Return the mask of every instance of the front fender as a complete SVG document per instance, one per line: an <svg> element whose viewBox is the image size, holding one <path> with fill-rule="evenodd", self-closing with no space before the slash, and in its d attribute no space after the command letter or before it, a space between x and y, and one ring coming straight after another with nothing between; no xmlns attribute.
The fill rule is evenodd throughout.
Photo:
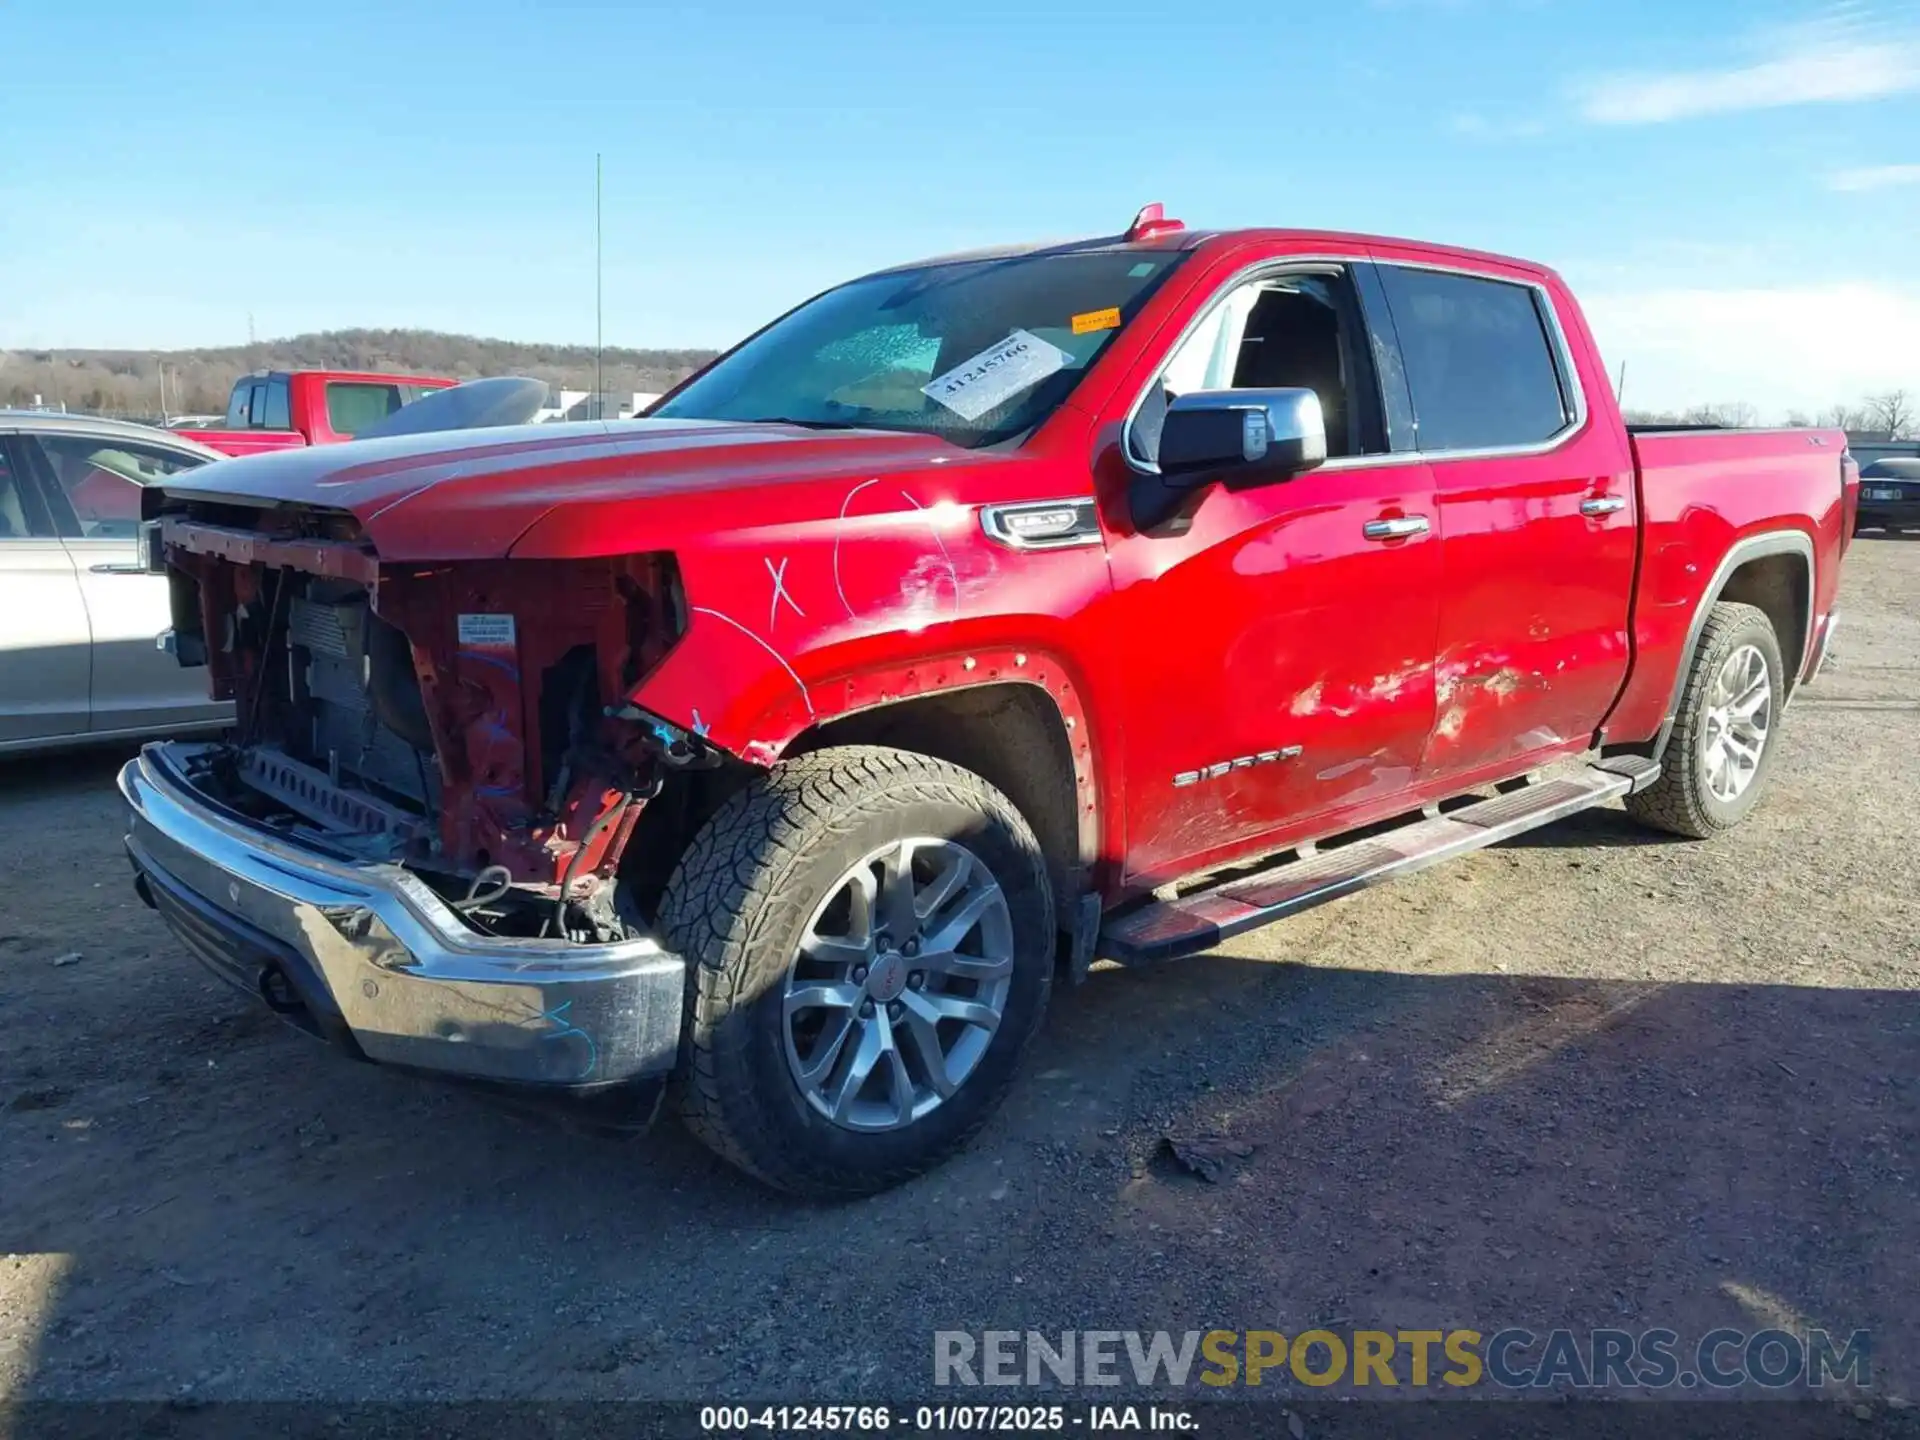
<svg viewBox="0 0 1920 1440"><path fill-rule="evenodd" d="M1010 552L985 537L973 506L946 503L927 507L889 480L855 486L834 520L721 532L677 554L686 603L687 628L664 660L630 695L635 704L754 764L773 764L796 737L814 725L889 701L985 683L1028 682L1048 690L1083 745L1090 745L1079 656L1089 653L1093 610L1110 587L1103 549L1097 545L1050 551Z"/></svg>

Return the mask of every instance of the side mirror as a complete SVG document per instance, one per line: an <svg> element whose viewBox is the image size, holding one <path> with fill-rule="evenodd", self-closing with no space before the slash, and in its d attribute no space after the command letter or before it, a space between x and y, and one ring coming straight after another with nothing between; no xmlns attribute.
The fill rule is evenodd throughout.
<svg viewBox="0 0 1920 1440"><path fill-rule="evenodd" d="M1143 531L1156 528L1180 511L1191 493L1216 480L1249 484L1278 479L1321 465L1327 457L1325 425L1319 398L1310 388L1189 392L1170 401L1161 423L1157 456L1158 474L1136 474L1129 489L1133 524Z"/></svg>
<svg viewBox="0 0 1920 1440"><path fill-rule="evenodd" d="M1162 475L1175 485L1201 483L1214 478L1279 478L1319 466L1328 457L1323 411L1316 391L1304 388L1262 390L1195 391L1175 398L1169 405L1162 427L1157 460Z"/></svg>

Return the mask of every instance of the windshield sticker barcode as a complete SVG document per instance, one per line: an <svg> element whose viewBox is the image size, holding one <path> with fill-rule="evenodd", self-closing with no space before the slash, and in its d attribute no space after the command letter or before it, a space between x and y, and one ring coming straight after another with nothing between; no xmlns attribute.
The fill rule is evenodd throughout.
<svg viewBox="0 0 1920 1440"><path fill-rule="evenodd" d="M459 614L457 618L458 641L462 647L485 648L510 648L516 644L515 620L513 614Z"/></svg>
<svg viewBox="0 0 1920 1440"><path fill-rule="evenodd" d="M1021 328L994 346L978 354L925 385L922 392L969 422L1062 369L1071 360L1069 354Z"/></svg>

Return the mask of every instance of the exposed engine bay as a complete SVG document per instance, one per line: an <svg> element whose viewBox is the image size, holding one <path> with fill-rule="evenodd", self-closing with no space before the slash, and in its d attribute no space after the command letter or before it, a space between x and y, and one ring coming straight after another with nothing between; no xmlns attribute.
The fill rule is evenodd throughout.
<svg viewBox="0 0 1920 1440"><path fill-rule="evenodd" d="M232 740L190 749L195 788L251 819L345 858L406 865L480 928L499 934L558 935L592 942L626 937L645 923L617 881L620 860L645 808L675 769L718 765L722 757L699 740L623 701L686 629L672 557L647 553L592 562L476 561L453 564L381 564L350 515L293 507L263 508L171 501L149 529L154 553L164 553L171 584L174 652L183 663L210 666L215 697L234 699L239 720Z"/></svg>

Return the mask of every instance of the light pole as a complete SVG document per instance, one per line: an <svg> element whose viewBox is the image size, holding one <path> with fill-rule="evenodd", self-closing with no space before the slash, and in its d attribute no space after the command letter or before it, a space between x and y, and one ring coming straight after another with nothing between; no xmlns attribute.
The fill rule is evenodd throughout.
<svg viewBox="0 0 1920 1440"><path fill-rule="evenodd" d="M593 411L594 419L604 419L602 354L603 346L602 215L602 155L596 151L595 190L595 281L596 317L595 371Z"/></svg>

